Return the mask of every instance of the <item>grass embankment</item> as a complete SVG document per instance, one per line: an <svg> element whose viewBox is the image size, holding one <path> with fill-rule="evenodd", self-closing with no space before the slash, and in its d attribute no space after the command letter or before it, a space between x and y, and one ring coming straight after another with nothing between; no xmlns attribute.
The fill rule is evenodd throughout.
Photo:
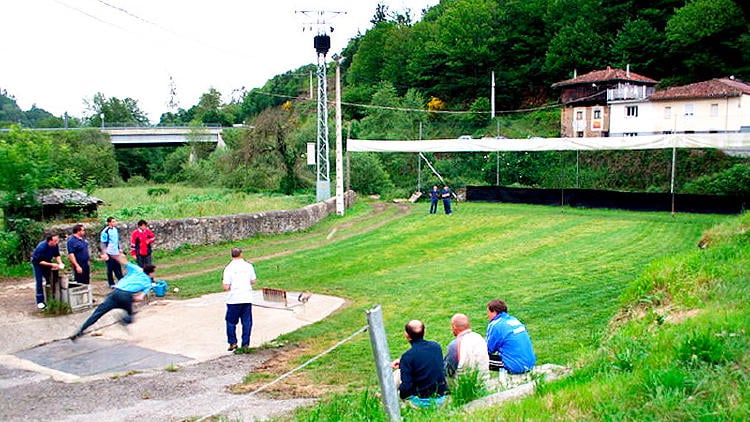
<svg viewBox="0 0 750 422"><path fill-rule="evenodd" d="M159 219L170 219L248 213L273 210L296 209L315 202L314 196L308 195L289 196L280 194L264 193L247 193L218 188L195 188L178 185L148 185L97 189L92 195L105 201L109 206L100 207L98 213L102 220L109 216L114 216L120 220Z"/></svg>
<svg viewBox="0 0 750 422"><path fill-rule="evenodd" d="M343 296L351 303L332 317L281 338L293 359L269 371L279 373L312 357L367 323L363 312L376 304L382 304L392 358L409 348L402 335L403 324L414 317L425 321L429 337L445 345L452 339L448 320L454 312L468 313L477 332L485 331L484 304L497 296L509 302L510 311L528 325L540 361L583 368L567 381L545 387L537 398L462 417L470 420L539 418L543 419L616 418L629 416L629 409L642 408L643 398L626 395L610 401L612 387L599 380L622 376L623 389L634 388L632 377L639 365L648 363L639 351L669 349L662 344L654 347L633 336L651 332L652 322L628 330L612 332L608 324L624 305L621 297L648 267L656 274L661 273L651 262L682 254L700 256L696 246L702 232L732 217L680 214L672 218L667 213L641 213L498 204L461 204L454 216L428 215L421 204L409 215L355 236L346 236L347 229L357 231L354 220L367 210L362 203L344 218L332 217L306 233L249 240L243 244L259 275L259 285ZM345 394L336 398L337 405L322 404L297 416L302 420L355 419L381 419L385 416L373 402L377 384L368 337L361 335L289 379L276 390L283 394L307 393L311 384L320 390ZM181 289L193 294L217 290L221 269L226 260L226 247L195 250L195 256L165 257L167 276L174 270L174 277L187 268L177 261L207 259L199 264L213 269L177 279ZM436 414L407 414L409 419L455 419L460 416L447 407ZM249 375L248 383L269 379L273 373ZM627 293L654 300L655 294ZM614 357L625 366L617 370Z"/></svg>

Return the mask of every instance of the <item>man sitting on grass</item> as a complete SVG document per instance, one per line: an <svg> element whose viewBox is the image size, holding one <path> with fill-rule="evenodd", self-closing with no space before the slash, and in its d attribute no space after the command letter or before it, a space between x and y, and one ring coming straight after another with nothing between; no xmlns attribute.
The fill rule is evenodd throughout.
<svg viewBox="0 0 750 422"><path fill-rule="evenodd" d="M525 326L516 318L507 313L507 306L505 302L497 298L487 303L487 317L489 321L486 338L490 357L490 369L495 371L504 370L512 374L520 374L532 370L536 363L536 359L529 334Z"/></svg>
<svg viewBox="0 0 750 422"><path fill-rule="evenodd" d="M476 370L482 378L487 378L489 369L489 357L487 351L487 344L481 335L472 331L469 319L465 314L457 313L451 317L451 328L453 333L456 338L449 343L444 360L446 374L450 377L454 377L464 371Z"/></svg>
<svg viewBox="0 0 750 422"><path fill-rule="evenodd" d="M441 346L437 342L424 340L425 326L420 320L413 320L405 325L405 337L411 344L411 348L403 354L401 358L394 361L391 366L395 369L394 377L401 399L408 399L413 406L420 408L426 408L442 404L448 389L444 372Z"/></svg>

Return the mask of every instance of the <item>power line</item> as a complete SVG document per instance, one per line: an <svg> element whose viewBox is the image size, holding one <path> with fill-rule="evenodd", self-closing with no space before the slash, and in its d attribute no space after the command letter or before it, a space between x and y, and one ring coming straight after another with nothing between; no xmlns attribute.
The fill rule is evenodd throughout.
<svg viewBox="0 0 750 422"><path fill-rule="evenodd" d="M461 110L435 110L411 108L387 106L342 102L343 105L354 107L385 110L411 112L431 113L452 114L484 114L490 112L487 110L483 111ZM495 113L502 114L507 114L529 112L562 107L562 104L553 104L538 107L508 110L499 110ZM253 90L247 95L252 95L253 93L267 96L291 99L296 99L300 97L296 96L289 95L272 93L258 90Z"/></svg>
<svg viewBox="0 0 750 422"><path fill-rule="evenodd" d="M65 3L59 0L52 0L63 6L76 11L95 20L100 22L114 27L129 33L129 31L125 28L108 21L102 19L87 12L83 10Z"/></svg>

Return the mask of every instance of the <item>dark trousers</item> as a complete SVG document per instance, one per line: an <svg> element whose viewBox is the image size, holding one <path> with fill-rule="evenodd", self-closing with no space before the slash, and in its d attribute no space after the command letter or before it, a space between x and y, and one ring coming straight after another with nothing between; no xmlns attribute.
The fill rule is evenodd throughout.
<svg viewBox="0 0 750 422"><path fill-rule="evenodd" d="M144 266L148 264L152 264L152 259L151 255L136 255L136 261L138 265L142 268L144 268Z"/></svg>
<svg viewBox="0 0 750 422"><path fill-rule="evenodd" d="M242 328L241 341L242 339L241 347L248 347L250 343L250 336L253 322L252 319L252 306L249 302L244 304L227 304L227 309L225 318L226 324L226 330L228 342L231 346L237 344L236 329L238 322L241 322Z"/></svg>
<svg viewBox="0 0 750 422"><path fill-rule="evenodd" d="M445 214L451 214L451 200L446 198L446 199L443 200L443 202Z"/></svg>
<svg viewBox="0 0 750 422"><path fill-rule="evenodd" d="M133 293L118 289L114 289L98 307L94 311L90 317L86 320L77 333L81 334L89 327L95 323L108 312L114 309L121 309L126 311L127 315L122 318L121 323L129 324L133 321L132 317Z"/></svg>
<svg viewBox="0 0 750 422"><path fill-rule="evenodd" d="M79 264L83 271L79 274L77 271L73 270L74 282L82 284L90 284L90 268L88 264Z"/></svg>
<svg viewBox="0 0 750 422"><path fill-rule="evenodd" d="M108 255L109 258L106 262L107 280L110 287L114 286L116 280L119 280L123 277L122 271L122 267L120 263L115 255Z"/></svg>
<svg viewBox="0 0 750 422"><path fill-rule="evenodd" d="M429 213L431 214L435 214L437 211L437 207L438 201L436 198L435 200L431 200L430 210Z"/></svg>
<svg viewBox="0 0 750 422"><path fill-rule="evenodd" d="M52 284L52 280L53 272L51 267L39 265L40 264L32 264L35 278L36 286L36 304L45 303L44 282L45 280L47 284Z"/></svg>

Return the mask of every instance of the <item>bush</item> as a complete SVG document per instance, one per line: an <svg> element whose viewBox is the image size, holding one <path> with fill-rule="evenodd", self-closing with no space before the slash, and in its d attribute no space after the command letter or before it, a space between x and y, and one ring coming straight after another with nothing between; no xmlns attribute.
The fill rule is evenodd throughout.
<svg viewBox="0 0 750 422"><path fill-rule="evenodd" d="M152 197L164 195L168 194L170 192L170 188L160 187L158 188L149 188L147 191L147 195Z"/></svg>
<svg viewBox="0 0 750 422"><path fill-rule="evenodd" d="M6 226L9 233L5 234L7 243L18 246L13 250L5 251L4 255L6 260L9 265L16 265L29 261L32 252L38 243L44 237L44 230L42 224L33 220L25 218L9 219ZM16 240L11 240L14 236Z"/></svg>
<svg viewBox="0 0 750 422"><path fill-rule="evenodd" d="M373 153L352 154L350 177L351 189L364 195L377 194L381 194L393 188L393 184L388 173L385 170L377 155Z"/></svg>
<svg viewBox="0 0 750 422"><path fill-rule="evenodd" d="M140 186L144 185L148 182L147 181L145 177L138 175L136 175L131 177L127 180L128 185L135 186Z"/></svg>
<svg viewBox="0 0 750 422"><path fill-rule="evenodd" d="M23 250L20 246L20 240L18 236L15 232L0 232L0 263L4 264L3 266L15 265L23 260L22 251Z"/></svg>
<svg viewBox="0 0 750 422"><path fill-rule="evenodd" d="M724 171L707 176L703 176L685 184L683 191L686 193L711 194L720 195L750 195L750 166L741 164L737 164L732 167Z"/></svg>

